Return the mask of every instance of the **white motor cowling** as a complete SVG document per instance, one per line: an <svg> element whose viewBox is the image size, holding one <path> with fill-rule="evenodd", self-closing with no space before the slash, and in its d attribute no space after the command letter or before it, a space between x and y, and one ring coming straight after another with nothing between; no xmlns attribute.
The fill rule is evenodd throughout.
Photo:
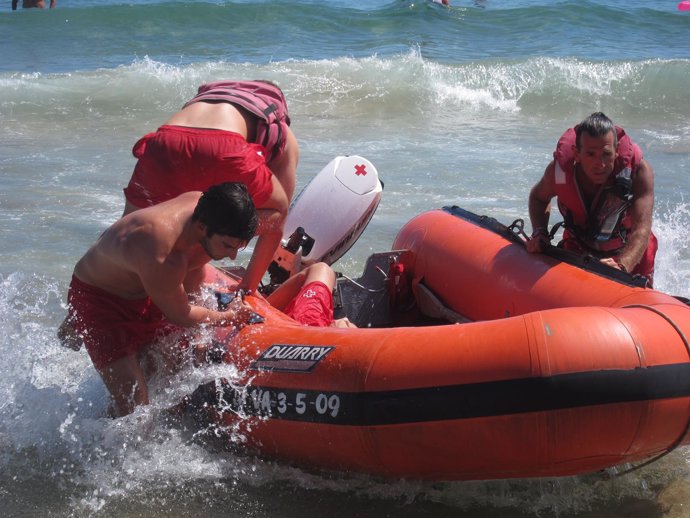
<svg viewBox="0 0 690 518"><path fill-rule="evenodd" d="M269 270L272 284L278 284L303 267L318 262L332 264L345 254L357 240L371 219L381 199L383 185L373 164L361 156L337 156L317 174L293 201L285 224L282 245L277 252Z"/></svg>

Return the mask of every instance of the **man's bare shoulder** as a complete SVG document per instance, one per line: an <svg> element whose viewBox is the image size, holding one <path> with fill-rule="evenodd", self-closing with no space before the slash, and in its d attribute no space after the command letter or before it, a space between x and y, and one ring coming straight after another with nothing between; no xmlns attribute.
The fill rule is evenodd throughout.
<svg viewBox="0 0 690 518"><path fill-rule="evenodd" d="M128 298L133 298L145 295L145 285L151 283L181 283L186 272L188 248L194 246L194 240L187 235L191 216L201 194L197 192L184 194L168 202L127 214L108 228L75 266L75 273L81 280L115 294Z"/></svg>
<svg viewBox="0 0 690 518"><path fill-rule="evenodd" d="M191 218L194 206L187 203L180 203L184 201L176 198L174 202L166 202L150 208L137 211L127 216L118 222L121 226L121 235L123 251L133 258L140 257L140 258L157 262L162 262L175 248L178 241L184 232L186 224Z"/></svg>
<svg viewBox="0 0 690 518"><path fill-rule="evenodd" d="M176 240L182 232L184 225L191 217L201 194L200 192L189 192L167 201L147 208L141 209L126 215L117 222L111 228L116 230L129 240L139 244L149 242L153 244L159 243L163 244L168 243L171 239Z"/></svg>
<svg viewBox="0 0 690 518"><path fill-rule="evenodd" d="M87 283L124 298L142 298L145 294L140 278L140 271L147 260L147 256L151 257L152 241L148 236L152 234L135 218L124 217L116 222L103 232L98 239L76 265L74 272L77 277Z"/></svg>
<svg viewBox="0 0 690 518"><path fill-rule="evenodd" d="M653 186L654 178L654 171L651 165L644 159L642 159L633 177L633 183L637 182L640 183L651 183Z"/></svg>
<svg viewBox="0 0 690 518"><path fill-rule="evenodd" d="M542 176L536 184L532 187L530 194L530 198L537 199L545 203L551 200L555 195L555 162L551 161L546 168Z"/></svg>
<svg viewBox="0 0 690 518"><path fill-rule="evenodd" d="M138 210L123 217L103 233L97 245L98 252L109 257L111 261L117 263L120 267L136 272L155 264L162 265L174 260L174 250L184 231L186 223L190 219L199 197L199 193L186 193L174 199L148 208Z"/></svg>

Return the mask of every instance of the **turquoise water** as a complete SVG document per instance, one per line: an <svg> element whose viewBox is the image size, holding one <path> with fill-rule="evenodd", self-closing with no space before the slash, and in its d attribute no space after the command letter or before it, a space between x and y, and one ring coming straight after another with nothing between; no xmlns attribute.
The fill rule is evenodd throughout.
<svg viewBox="0 0 690 518"><path fill-rule="evenodd" d="M132 2L59 0L56 10L10 10L8 1L0 5L0 352L0 507L11 515L96 516L347 516L574 517L663 516L663 506L675 496L690 502L688 452L680 449L658 463L626 477L593 476L522 481L432 484L409 481L380 481L361 476L319 474L206 448L163 420L159 411L213 372L186 371L172 385L154 384L154 405L116 423L101 417L108 402L102 385L85 354L62 351L53 335L64 314L64 298L72 267L94 238L122 213L122 192L133 169L132 144L178 109L203 81L224 78L267 78L284 88L302 151L297 183L302 186L335 155L359 153L374 162L386 186L380 207L363 236L335 268L356 276L370 252L389 249L398 228L417 213L451 203L509 222L525 215L527 194L546 166L560 132L593 111L604 110L639 143L656 172L654 230L660 240L656 284L662 290L690 297L688 173L690 169L690 13L678 13L675 2L453 1L450 9L429 2L387 1Z"/></svg>

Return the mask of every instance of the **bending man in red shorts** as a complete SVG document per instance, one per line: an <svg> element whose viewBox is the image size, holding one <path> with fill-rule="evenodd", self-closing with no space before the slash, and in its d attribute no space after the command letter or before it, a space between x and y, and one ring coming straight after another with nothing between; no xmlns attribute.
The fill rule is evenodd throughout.
<svg viewBox="0 0 690 518"><path fill-rule="evenodd" d="M266 300L273 306L304 325L324 327L329 326L345 328L346 327L357 327L346 318L333 320L333 291L336 281L335 272L325 263L316 263L308 267L291 277L276 289Z"/></svg>
<svg viewBox="0 0 690 518"><path fill-rule="evenodd" d="M217 311L191 304L187 295L199 287L199 273L210 259L235 258L238 250L246 245L254 235L257 223L256 211L245 186L239 183L225 183L210 188L205 193L189 192L150 208L140 210L123 217L106 230L76 264L68 294L69 314L60 332L69 332L69 324L78 333L113 399L118 416L128 414L138 405L148 403L146 374L140 362L140 353L159 336L176 328L201 324L220 325L241 325L247 322L252 309L237 299L226 311Z"/></svg>
<svg viewBox="0 0 690 518"><path fill-rule="evenodd" d="M224 81L201 85L196 96L154 133L147 134L135 144L133 152L138 161L128 186L124 191L126 199L125 213L162 202L188 191L202 191L215 184L228 181L245 183L259 214L258 240L240 287L246 290L255 290L267 269L281 240L284 221L294 192L296 171L299 155L298 142L289 127L290 121L284 96L278 87L268 81L247 81L241 82Z"/></svg>

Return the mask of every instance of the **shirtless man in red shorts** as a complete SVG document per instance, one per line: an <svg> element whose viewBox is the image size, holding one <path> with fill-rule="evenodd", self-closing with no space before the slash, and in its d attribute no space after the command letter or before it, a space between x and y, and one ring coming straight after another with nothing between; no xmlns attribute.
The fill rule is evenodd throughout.
<svg viewBox="0 0 690 518"><path fill-rule="evenodd" d="M240 297L223 312L191 304L187 295L198 288L200 272L210 259L235 258L239 249L243 248L254 235L257 224L256 211L245 186L239 183L224 183L210 188L205 192L189 192L156 206L140 210L123 217L106 230L76 264L68 294L69 314L64 326L70 325L83 341L92 360L114 401L117 415L130 414L137 405L148 404L147 377L140 361L141 352L159 336L180 327L189 327L201 324L218 325L243 325L251 314L251 308L240 301Z"/></svg>
<svg viewBox="0 0 690 518"><path fill-rule="evenodd" d="M256 289L270 263L282 237L283 226L294 191L296 170L299 156L298 142L290 129L285 98L278 87L267 81L249 81L239 82L223 81L201 85L198 94L154 133L147 134L135 144L133 151L138 161L128 186L124 191L126 199L125 214L137 209L159 203L187 191L205 189L220 182L235 181L245 183L253 199L259 218L258 239L246 273L240 285L242 289L252 291Z"/></svg>

